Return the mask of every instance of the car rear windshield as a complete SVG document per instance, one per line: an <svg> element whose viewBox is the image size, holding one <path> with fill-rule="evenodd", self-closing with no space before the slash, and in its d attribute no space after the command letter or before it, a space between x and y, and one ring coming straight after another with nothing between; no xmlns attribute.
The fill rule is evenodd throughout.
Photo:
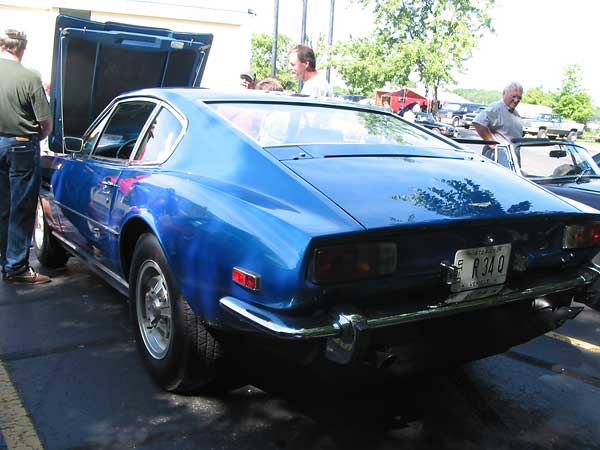
<svg viewBox="0 0 600 450"><path fill-rule="evenodd" d="M262 147L321 143L384 144L444 148L450 149L455 148L436 136L428 133L390 114L347 108L299 104L263 103L209 103L212 108L258 142Z"/></svg>

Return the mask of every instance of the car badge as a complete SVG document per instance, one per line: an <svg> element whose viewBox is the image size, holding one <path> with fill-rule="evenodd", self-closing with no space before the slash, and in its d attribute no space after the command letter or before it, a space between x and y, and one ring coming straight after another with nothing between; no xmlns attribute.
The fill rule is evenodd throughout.
<svg viewBox="0 0 600 450"><path fill-rule="evenodd" d="M491 206L491 202L481 202L477 203L469 203L469 207L470 206L478 208L487 208Z"/></svg>

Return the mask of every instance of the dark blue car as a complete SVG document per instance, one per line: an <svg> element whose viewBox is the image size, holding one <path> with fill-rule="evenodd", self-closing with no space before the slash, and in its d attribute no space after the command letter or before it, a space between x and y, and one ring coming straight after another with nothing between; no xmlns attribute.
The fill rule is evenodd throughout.
<svg viewBox="0 0 600 450"><path fill-rule="evenodd" d="M132 323L140 354L160 387L175 392L191 392L217 383L228 374L229 362L239 348L261 348L304 364L347 372L366 367L381 370L391 365L405 373L467 361L500 352L553 329L580 312L570 302L586 298L588 287L599 275L591 260L600 246L600 213L585 211L441 137L383 111L342 103L259 92L221 93L197 88L212 38L106 24L84 24L73 18L59 18L53 101L56 129L50 144L54 154L43 158L43 182L35 239L39 261L53 268L64 264L70 255L78 256L130 299ZM135 59L137 71L128 65Z"/></svg>

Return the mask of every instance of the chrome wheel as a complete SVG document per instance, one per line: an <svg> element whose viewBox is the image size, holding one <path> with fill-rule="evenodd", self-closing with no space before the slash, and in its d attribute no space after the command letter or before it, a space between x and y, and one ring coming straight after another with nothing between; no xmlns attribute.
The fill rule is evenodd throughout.
<svg viewBox="0 0 600 450"><path fill-rule="evenodd" d="M140 268L136 283L136 307L137 321L142 339L147 350L154 359L163 359L170 348L173 336L172 306L167 283L164 275L157 263L151 260L146 260Z"/></svg>
<svg viewBox="0 0 600 450"><path fill-rule="evenodd" d="M34 232L34 238L36 249L42 249L44 242L44 227L45 229L43 210L41 205L38 201L38 205L36 209L36 216Z"/></svg>

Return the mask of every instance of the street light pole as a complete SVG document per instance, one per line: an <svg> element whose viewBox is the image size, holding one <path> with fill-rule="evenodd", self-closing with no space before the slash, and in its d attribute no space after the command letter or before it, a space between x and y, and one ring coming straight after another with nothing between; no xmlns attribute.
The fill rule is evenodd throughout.
<svg viewBox="0 0 600 450"><path fill-rule="evenodd" d="M303 0L302 22L301 25L301 37L300 41L301 45L306 43L306 30L307 10L307 6L308 0Z"/></svg>
<svg viewBox="0 0 600 450"><path fill-rule="evenodd" d="M329 23L328 38L327 42L328 46L328 50L330 50L333 42L333 30L334 18L335 0L331 0L330 5L330 16ZM330 73L331 71L329 65L328 66L326 70L326 77L328 84L330 81ZM327 52L330 54L330 51Z"/></svg>
<svg viewBox="0 0 600 450"><path fill-rule="evenodd" d="M274 77L276 76L277 50L278 42L278 20L279 0L274 0L274 23L272 41L272 46L271 69L271 76Z"/></svg>
<svg viewBox="0 0 600 450"><path fill-rule="evenodd" d="M305 44L306 40L306 26L307 10L307 6L308 0L303 0L302 22L301 25L301 37L300 42L301 44ZM299 78L299 83L298 92L301 92L303 87L303 80Z"/></svg>

